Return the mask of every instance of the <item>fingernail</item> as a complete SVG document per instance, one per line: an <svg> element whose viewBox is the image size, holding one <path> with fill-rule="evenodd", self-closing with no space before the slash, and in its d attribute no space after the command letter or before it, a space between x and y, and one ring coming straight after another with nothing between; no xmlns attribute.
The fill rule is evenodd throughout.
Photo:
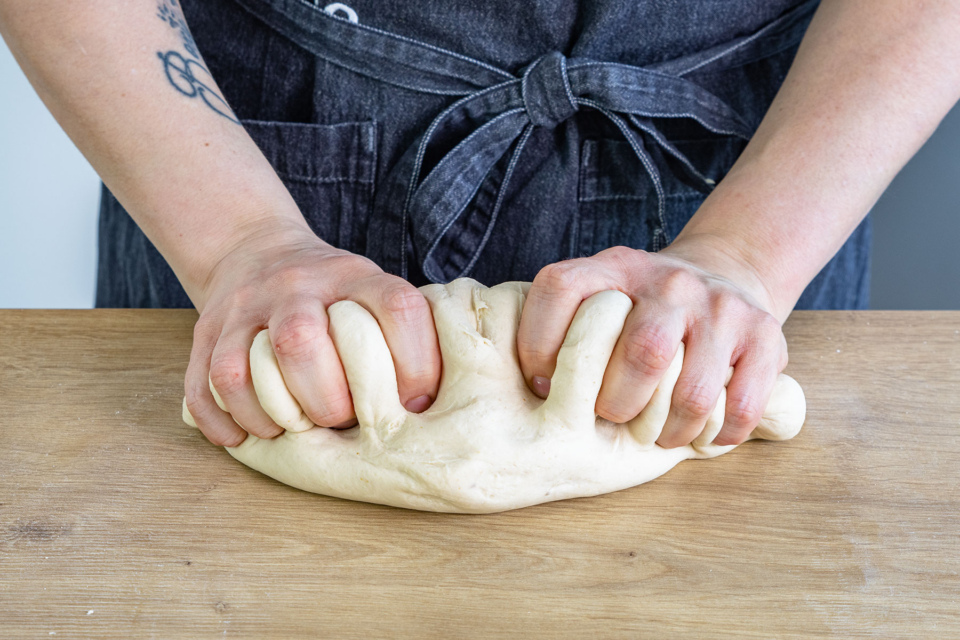
<svg viewBox="0 0 960 640"><path fill-rule="evenodd" d="M548 396L550 388L550 379L540 376L534 376L532 379L533 391L542 398L546 398Z"/></svg>
<svg viewBox="0 0 960 640"><path fill-rule="evenodd" d="M409 412L418 413L423 411L431 404L432 400L430 396L426 395L421 395L406 402L404 406Z"/></svg>
<svg viewBox="0 0 960 640"><path fill-rule="evenodd" d="M352 418L329 428L334 429L344 429L355 426L357 422L356 418Z"/></svg>

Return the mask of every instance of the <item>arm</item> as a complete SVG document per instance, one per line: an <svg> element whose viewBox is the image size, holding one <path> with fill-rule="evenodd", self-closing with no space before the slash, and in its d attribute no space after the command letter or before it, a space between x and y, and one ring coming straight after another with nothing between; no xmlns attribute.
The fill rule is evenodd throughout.
<svg viewBox="0 0 960 640"><path fill-rule="evenodd" d="M606 372L596 408L599 415L620 423L635 417L646 404L682 340L687 344L683 365L659 444L669 447L690 443L699 434L719 396L729 365L735 368L727 388L724 426L715 444L741 443L758 423L778 373L787 364L786 345L780 328L808 283L840 248L892 179L928 137L960 95L960 2L947 0L920 2L905 0L824 0L813 20L785 82L744 153L670 246L656 254L617 247L596 256L549 265L535 280L521 319L518 347L523 371L533 390L545 396L566 329L581 301L596 291L613 288L630 294L635 304Z"/></svg>
<svg viewBox="0 0 960 640"><path fill-rule="evenodd" d="M786 319L803 290L859 224L901 168L913 156L960 97L960 2L953 0L926 2L899 0L824 0L814 17L789 74L759 128L738 161L675 240L670 253L694 259L703 243L718 250L718 260L731 259L729 265L707 263L715 272L738 271L749 265L759 296L781 323Z"/></svg>
<svg viewBox="0 0 960 640"><path fill-rule="evenodd" d="M50 111L120 201L171 264L192 300L202 309L204 285L217 261L237 242L237 229L249 231L269 223L306 230L306 223L272 169L227 106L199 58L188 32L170 26L163 13L181 15L177 6L167 2L91 2L67 6L57 2L7 1L0 3L0 29L18 62ZM193 73L212 89L207 93L220 112L213 111L200 97L190 98L175 86L191 87L172 67L184 67L189 59Z"/></svg>
<svg viewBox="0 0 960 640"><path fill-rule="evenodd" d="M281 432L260 407L252 388L247 355L255 333L266 326L288 383L307 414L317 425L332 426L350 421L353 413L343 369L327 332L326 307L340 299L352 299L366 306L381 322L395 358L403 400L419 411L435 395L439 380L439 350L428 304L417 290L401 279L384 273L369 260L336 249L314 235L284 185L231 111L205 66L176 0L70 3L30 0L0 0L0 32L45 104L111 190L167 260L202 315L197 323L185 391L190 409L204 433L216 444L237 446L247 435L215 404L207 382L209 378L234 417L251 433L268 438Z"/></svg>

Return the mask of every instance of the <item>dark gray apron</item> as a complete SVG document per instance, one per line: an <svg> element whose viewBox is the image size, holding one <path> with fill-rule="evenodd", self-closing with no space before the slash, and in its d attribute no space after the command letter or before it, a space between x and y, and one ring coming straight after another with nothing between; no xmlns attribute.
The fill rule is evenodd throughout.
<svg viewBox="0 0 960 640"><path fill-rule="evenodd" d="M207 0L183 6L198 46L234 111L288 188L315 232L331 244L370 257L386 270L419 285L468 275L488 285L507 280L531 280L545 264L622 245L653 251L667 247L738 157L762 118L788 70L818 2L775 1L609 0L468 3L464 0L360 0L323 7L304 0ZM191 305L167 264L105 187L101 204L98 306L173 307ZM870 223L866 219L805 291L796 308L866 308L868 300Z"/></svg>

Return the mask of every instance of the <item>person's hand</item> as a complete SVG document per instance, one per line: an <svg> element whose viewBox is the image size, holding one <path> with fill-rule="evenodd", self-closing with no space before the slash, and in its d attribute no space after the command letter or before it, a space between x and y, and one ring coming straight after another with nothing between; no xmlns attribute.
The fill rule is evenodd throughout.
<svg viewBox="0 0 960 640"><path fill-rule="evenodd" d="M536 275L523 309L518 334L518 350L522 370L531 390L545 398L561 344L581 302L600 290L616 289L630 296L634 304L606 370L596 405L596 414L619 424L633 419L646 405L682 341L685 345L683 366L672 397L672 406L658 443L667 449L690 443L700 434L717 401L730 366L735 368L727 388L724 426L713 442L719 445L742 443L760 420L778 375L787 365L787 348L780 321L769 312L774 302L754 271L711 243L695 240L678 241L656 254L617 246L591 257L568 260L546 266Z"/></svg>
<svg viewBox="0 0 960 640"><path fill-rule="evenodd" d="M369 259L329 246L304 227L293 226L255 235L234 247L215 267L196 303L201 316L195 326L193 346L185 381L185 402L201 431L213 444L231 447L239 445L249 433L261 438L273 438L284 431L261 408L250 377L249 350L258 331L267 328L286 384L311 422L327 428L353 425L356 419L344 371L328 331L327 307L339 300L353 300L367 309L379 322L395 362L401 400L407 409L417 413L428 407L437 395L441 368L439 347L430 307L421 293L407 281L385 273ZM230 413L222 411L215 402L209 387L212 383Z"/></svg>

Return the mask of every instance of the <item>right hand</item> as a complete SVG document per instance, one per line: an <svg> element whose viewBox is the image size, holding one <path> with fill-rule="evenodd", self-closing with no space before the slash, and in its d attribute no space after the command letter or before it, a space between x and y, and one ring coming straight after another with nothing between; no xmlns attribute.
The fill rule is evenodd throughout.
<svg viewBox="0 0 960 640"><path fill-rule="evenodd" d="M201 316L195 326L193 346L185 381L186 404L201 431L215 445L233 447L243 442L248 434L270 439L284 432L261 408L251 380L248 351L258 331L267 328L285 383L312 422L323 427L346 427L357 421L344 371L328 331L327 307L340 300L351 300L365 307L378 321L394 358L401 401L410 412L424 411L437 396L441 367L439 346L430 306L418 289L401 278L386 273L367 258L331 247L303 226L279 224L267 234L254 234L238 244L217 263L195 301ZM219 409L208 386L212 383L230 413Z"/></svg>

